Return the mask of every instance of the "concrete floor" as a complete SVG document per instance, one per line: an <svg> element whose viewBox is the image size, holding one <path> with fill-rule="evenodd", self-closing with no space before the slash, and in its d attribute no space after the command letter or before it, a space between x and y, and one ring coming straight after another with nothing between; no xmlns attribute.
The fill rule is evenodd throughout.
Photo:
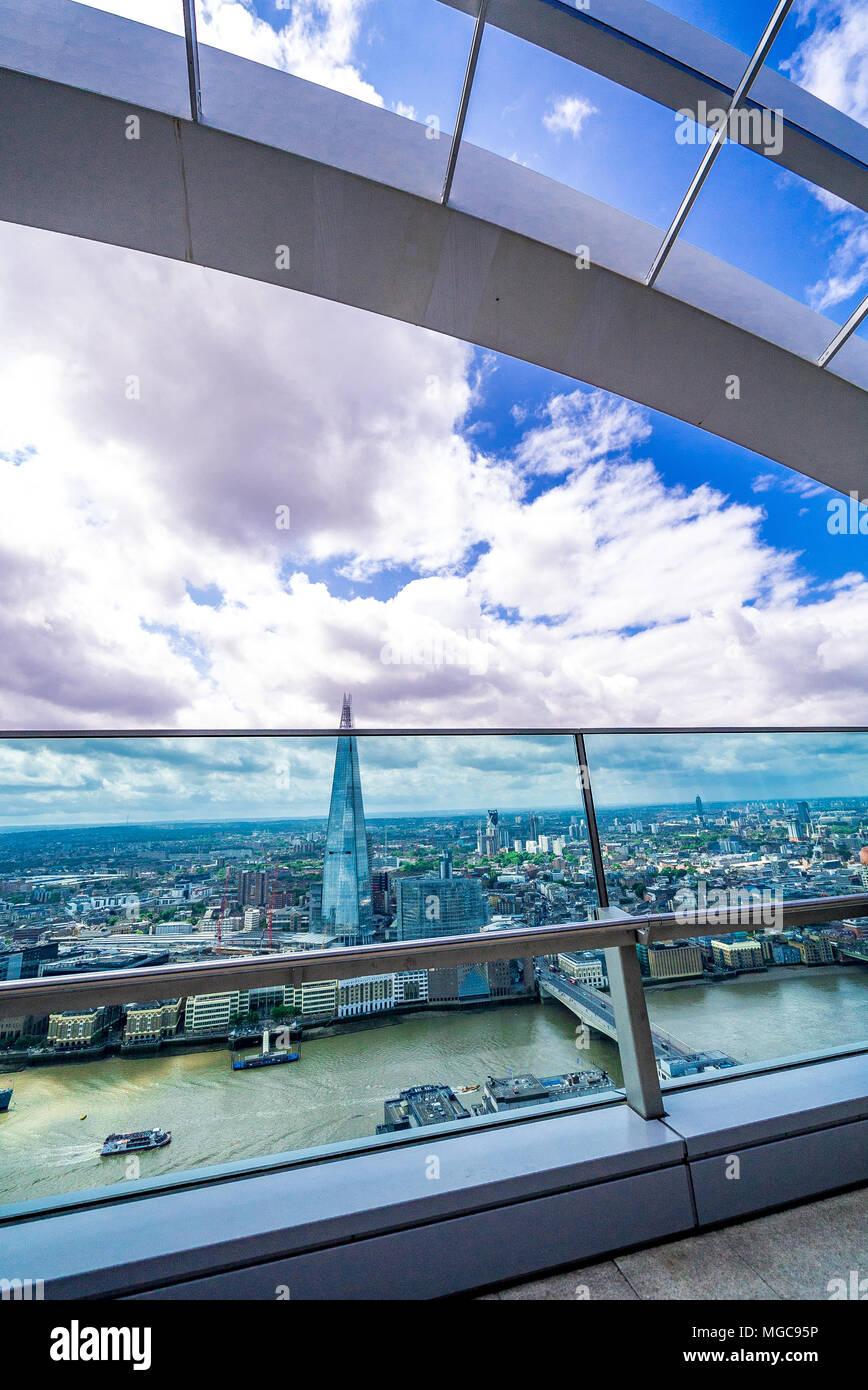
<svg viewBox="0 0 868 1390"><path fill-rule="evenodd" d="M861 1297L868 1297L868 1187L712 1231L634 1252L605 1261L511 1286L481 1297L485 1299L558 1300L576 1299L635 1300L727 1299L732 1300L828 1300L837 1287L829 1281L844 1280L850 1298L852 1285L864 1280Z"/></svg>

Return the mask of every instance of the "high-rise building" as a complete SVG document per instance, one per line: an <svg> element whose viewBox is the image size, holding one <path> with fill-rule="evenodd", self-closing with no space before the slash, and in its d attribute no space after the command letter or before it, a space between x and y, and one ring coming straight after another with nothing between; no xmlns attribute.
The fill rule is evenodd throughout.
<svg viewBox="0 0 868 1390"><path fill-rule="evenodd" d="M797 806L796 822L798 833L798 838L805 841L811 837L811 817L809 807L807 801L798 801Z"/></svg>
<svg viewBox="0 0 868 1390"><path fill-rule="evenodd" d="M384 916L389 910L389 901L390 891L389 882L390 876L388 870L377 870L372 872L371 878L372 884L372 903L374 912Z"/></svg>
<svg viewBox="0 0 868 1390"><path fill-rule="evenodd" d="M444 869L445 856L441 860L441 876L414 876L397 879L397 915L396 928L398 940L457 935L480 931L490 918L488 901L478 880L446 876ZM447 866L451 876L451 859Z"/></svg>
<svg viewBox="0 0 868 1390"><path fill-rule="evenodd" d="M490 857L497 854L501 846L501 834L498 827L498 810L488 810L485 828L480 827L477 833L477 850L478 854Z"/></svg>
<svg viewBox="0 0 868 1390"><path fill-rule="evenodd" d="M263 871L249 871L245 870L239 874L238 883L238 891L239 901L242 907L262 907L266 905L267 887L267 874Z"/></svg>
<svg viewBox="0 0 868 1390"><path fill-rule="evenodd" d="M698 794L695 800L696 813L700 821L704 820L703 804L700 796Z"/></svg>
<svg viewBox="0 0 868 1390"><path fill-rule="evenodd" d="M338 937L342 944L355 944L370 938L373 926L371 869L359 769L357 739L341 732L337 745L327 832L322 892L321 919L323 928ZM341 731L353 728L350 696L344 694L340 725Z"/></svg>

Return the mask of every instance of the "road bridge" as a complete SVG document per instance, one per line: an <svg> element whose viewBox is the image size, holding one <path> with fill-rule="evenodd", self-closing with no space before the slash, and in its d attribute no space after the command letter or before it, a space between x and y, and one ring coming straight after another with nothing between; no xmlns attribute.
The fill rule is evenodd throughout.
<svg viewBox="0 0 868 1390"><path fill-rule="evenodd" d="M589 1027L617 1042L617 1032L612 1004L608 995L590 986L581 984L572 985L568 977L543 969L538 976L540 994L556 999L563 1004L578 1018ZM697 1049L656 1026L652 1025L651 1030L655 1055L659 1061L672 1061L697 1057ZM732 1064L735 1060L726 1056L724 1064Z"/></svg>

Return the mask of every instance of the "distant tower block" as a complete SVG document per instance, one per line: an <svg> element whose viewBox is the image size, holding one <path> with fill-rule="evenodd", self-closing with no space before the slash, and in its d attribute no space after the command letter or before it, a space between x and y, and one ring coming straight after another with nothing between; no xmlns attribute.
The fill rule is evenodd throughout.
<svg viewBox="0 0 868 1390"><path fill-rule="evenodd" d="M356 739L342 734L338 739L336 754L327 833L323 880L321 919L323 930L333 932L345 944L354 944L369 939L373 926L372 887L369 842L366 830ZM351 696L344 694L340 723L341 730L353 729Z"/></svg>

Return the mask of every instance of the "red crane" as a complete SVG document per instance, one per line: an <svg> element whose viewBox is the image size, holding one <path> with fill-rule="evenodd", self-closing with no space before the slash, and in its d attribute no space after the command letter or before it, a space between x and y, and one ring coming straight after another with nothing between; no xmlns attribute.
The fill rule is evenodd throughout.
<svg viewBox="0 0 868 1390"><path fill-rule="evenodd" d="M231 872L231 864L227 864L222 901L219 915L217 921L217 932L216 951L218 954L222 953L222 924L226 909L229 884Z"/></svg>

